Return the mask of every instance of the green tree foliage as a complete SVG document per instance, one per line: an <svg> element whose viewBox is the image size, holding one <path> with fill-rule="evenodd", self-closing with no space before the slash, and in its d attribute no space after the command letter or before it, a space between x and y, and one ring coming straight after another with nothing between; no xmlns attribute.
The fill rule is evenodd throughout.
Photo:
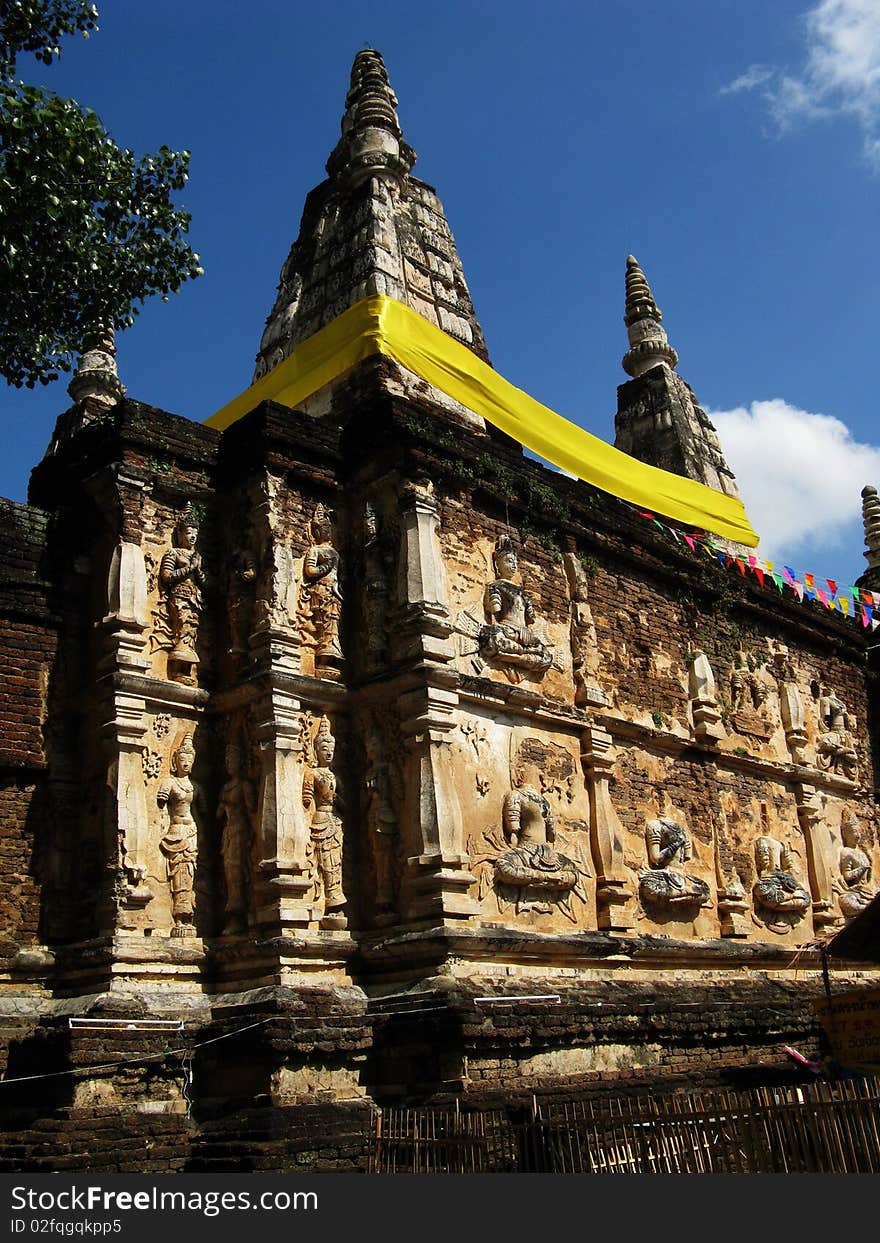
<svg viewBox="0 0 880 1243"><path fill-rule="evenodd" d="M137 157L132 151L117 146L95 112L42 88L25 84L16 78L17 57L26 51L47 65L60 54L58 43L63 35L97 30L97 8L84 0L0 0L0 375L16 387L47 383L72 367L73 359L89 343L99 325L121 329L131 324L145 298L157 294L165 299L186 280L202 274L198 258L185 239L191 216L171 203L171 195L187 181L189 154L162 147L154 154Z"/></svg>

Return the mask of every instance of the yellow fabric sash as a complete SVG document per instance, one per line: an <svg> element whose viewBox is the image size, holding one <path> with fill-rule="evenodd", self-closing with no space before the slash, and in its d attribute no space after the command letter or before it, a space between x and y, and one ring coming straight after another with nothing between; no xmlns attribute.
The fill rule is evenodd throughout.
<svg viewBox="0 0 880 1243"><path fill-rule="evenodd" d="M381 294L361 300L297 347L295 351L234 400L206 420L208 426L223 430L265 399L293 408L363 359L377 353L384 354L497 427L546 460L605 491L634 504L754 548L759 538L748 521L742 502L695 481L640 462L550 410L507 381L464 346L400 302Z"/></svg>

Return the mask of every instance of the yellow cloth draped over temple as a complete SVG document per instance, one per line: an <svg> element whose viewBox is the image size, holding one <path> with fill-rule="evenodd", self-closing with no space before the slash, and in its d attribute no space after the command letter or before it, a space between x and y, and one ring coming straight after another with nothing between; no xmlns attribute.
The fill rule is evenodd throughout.
<svg viewBox="0 0 880 1243"><path fill-rule="evenodd" d="M698 482L639 461L569 421L515 387L463 345L400 302L383 295L373 295L358 302L304 342L252 386L205 421L212 427L223 430L266 399L292 408L364 359L380 352L516 439L531 451L565 471L621 499L750 547L758 545L758 536L748 521L742 502Z"/></svg>

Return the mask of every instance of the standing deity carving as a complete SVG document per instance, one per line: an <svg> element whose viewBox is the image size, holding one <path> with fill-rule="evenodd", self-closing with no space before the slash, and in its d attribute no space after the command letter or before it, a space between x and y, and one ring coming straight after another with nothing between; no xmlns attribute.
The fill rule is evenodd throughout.
<svg viewBox="0 0 880 1243"><path fill-rule="evenodd" d="M687 911L709 905L709 885L700 878L686 874L681 865L692 859L693 851L690 836L685 828L669 817L661 817L648 822L645 832L649 869L639 875L639 895L644 907L679 913L684 917Z"/></svg>
<svg viewBox="0 0 880 1243"><path fill-rule="evenodd" d="M380 518L372 504L367 502L364 509L363 526L363 577L361 603L364 626L364 642L368 664L372 670L382 665L387 661L389 640L388 627L389 573L391 558L389 541L381 529Z"/></svg>
<svg viewBox="0 0 880 1243"><path fill-rule="evenodd" d="M343 658L340 644L339 629L342 598L339 583L339 554L331 540L332 530L329 516L323 505L319 503L309 524L310 542L303 564L303 579L300 592L297 613L305 644L314 648L316 673L323 672L324 676L338 677L338 668Z"/></svg>
<svg viewBox="0 0 880 1243"><path fill-rule="evenodd" d="M171 775L160 783L157 793L157 803L163 814L163 831L158 845L166 859L167 873L171 894L174 925L170 935L178 937L195 935L194 919L195 907L195 872L198 850L198 830L193 814L193 803L199 801L199 792L190 777L195 756L192 734L185 733L171 754Z"/></svg>
<svg viewBox="0 0 880 1243"><path fill-rule="evenodd" d="M874 890L871 884L872 864L869 856L863 848L863 833L858 819L848 809L844 809L841 821L843 844L839 854L840 877L834 886L838 896L838 904L842 915L848 920L861 912L869 903L874 895Z"/></svg>
<svg viewBox="0 0 880 1243"><path fill-rule="evenodd" d="M570 640L572 656L572 674L575 690L575 705L582 706L591 701L591 690L596 695L596 688L589 685L597 673L599 664L597 636L589 600L587 576L582 562L572 550L564 554L563 561L570 593Z"/></svg>
<svg viewBox="0 0 880 1243"><path fill-rule="evenodd" d="M257 574L257 563L252 553L246 549L235 551L229 568L227 598L227 616L230 642L229 653L237 661L243 660L248 651L248 640L253 623L254 605L254 584Z"/></svg>
<svg viewBox="0 0 880 1243"><path fill-rule="evenodd" d="M758 877L753 887L753 896L757 912L771 931L784 932L791 928L795 922L801 919L812 903L811 896L801 883L796 873L796 857L793 851L778 840L770 836L762 835L755 840L755 855Z"/></svg>
<svg viewBox="0 0 880 1243"><path fill-rule="evenodd" d="M822 686L819 698L819 716L824 732L820 734L817 744L817 764L820 769L840 774L855 782L858 774L858 758L852 731L853 722L845 704L834 691Z"/></svg>
<svg viewBox="0 0 880 1243"><path fill-rule="evenodd" d="M221 854L226 888L225 919L222 935L229 935L245 932L247 925L248 900L251 887L251 860L257 825L258 798L255 784L247 775L245 768L245 752L238 742L231 742L226 746L225 759L227 778L221 789L217 809L217 818L221 831Z"/></svg>
<svg viewBox="0 0 880 1243"><path fill-rule="evenodd" d="M158 576L159 590L163 593L168 617L156 616L152 647L168 648L169 661L191 666L197 664L196 641L203 604L202 591L207 584L200 553L196 549L199 527L188 506L175 527L172 547L161 559Z"/></svg>
<svg viewBox="0 0 880 1243"><path fill-rule="evenodd" d="M343 910L346 900L342 887L343 827L337 811L339 804L336 786L336 778L331 766L335 755L335 741L327 716L321 718L314 742L314 761L305 773L303 784L303 804L310 817L310 837L323 896L324 912L324 927L345 927Z"/></svg>
<svg viewBox="0 0 880 1243"><path fill-rule="evenodd" d="M730 691L733 728L739 733L761 739L768 739L772 732L767 719L766 707L770 689L767 683L760 675L757 661L741 652L732 671L730 681Z"/></svg>
<svg viewBox="0 0 880 1243"><path fill-rule="evenodd" d="M394 764L387 758L384 737L379 725L374 719L368 723L364 736L367 761L366 781L367 799L367 817L373 854L376 881L375 900L375 922L379 927L395 922L395 867L399 840L398 819L395 809L403 795L401 775Z"/></svg>

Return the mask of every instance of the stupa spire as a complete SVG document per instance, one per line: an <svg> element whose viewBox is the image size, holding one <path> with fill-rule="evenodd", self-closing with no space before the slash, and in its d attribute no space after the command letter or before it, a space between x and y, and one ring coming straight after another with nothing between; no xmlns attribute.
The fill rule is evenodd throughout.
<svg viewBox="0 0 880 1243"><path fill-rule="evenodd" d="M869 567L857 581L859 585L875 590L880 589L880 499L877 488L872 485L866 485L861 491L865 547L864 555Z"/></svg>
<svg viewBox="0 0 880 1243"><path fill-rule="evenodd" d="M643 462L695 480L728 495L738 496L735 478L725 460L715 427L687 383L675 372L679 355L670 344L662 324L662 316L644 273L635 257L629 254L626 261L626 297L624 321L627 329L630 348L622 359L623 368L633 378L618 387L618 408L615 420L615 446Z"/></svg>
<svg viewBox="0 0 880 1243"><path fill-rule="evenodd" d="M416 152L404 141L396 110L398 100L391 87L387 71L380 53L373 49L364 49L355 56L341 126L341 136L326 165L330 178L344 178L353 186L371 176L399 178L408 174L416 159Z"/></svg>
<svg viewBox="0 0 880 1243"><path fill-rule="evenodd" d="M397 100L380 53L366 48L354 57L340 138L327 163L328 178L308 194L298 235L282 268L277 295L265 326L256 360L254 380L261 378L300 344L362 298L380 293L401 302L488 361L485 342L469 293L456 246L435 190L411 174L416 152L404 141L396 110Z"/></svg>
<svg viewBox="0 0 880 1243"><path fill-rule="evenodd" d="M68 391L75 403L88 402L89 406L97 410L110 409L123 397L126 390L119 378L116 360L116 348L113 330L98 327L86 343L68 387Z"/></svg>
<svg viewBox="0 0 880 1243"><path fill-rule="evenodd" d="M678 361L677 351L669 345L667 335L662 326L662 314L656 303L645 275L634 256L629 254L626 261L626 300L624 322L627 328L630 348L621 361L624 369L633 379L660 363L665 363L673 370Z"/></svg>

